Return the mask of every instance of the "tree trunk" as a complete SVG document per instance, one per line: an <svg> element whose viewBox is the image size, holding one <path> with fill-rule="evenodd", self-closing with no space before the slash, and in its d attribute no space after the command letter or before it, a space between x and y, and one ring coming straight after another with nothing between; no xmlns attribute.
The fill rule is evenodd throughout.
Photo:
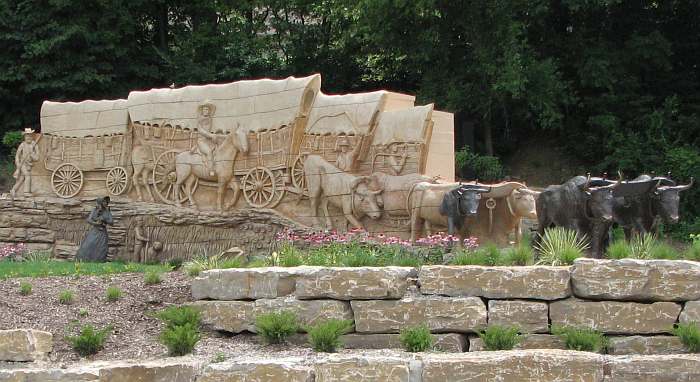
<svg viewBox="0 0 700 382"><path fill-rule="evenodd" d="M493 140L492 135L492 126L490 120L485 120L482 125L483 129L483 133L485 149L488 156L494 156Z"/></svg>

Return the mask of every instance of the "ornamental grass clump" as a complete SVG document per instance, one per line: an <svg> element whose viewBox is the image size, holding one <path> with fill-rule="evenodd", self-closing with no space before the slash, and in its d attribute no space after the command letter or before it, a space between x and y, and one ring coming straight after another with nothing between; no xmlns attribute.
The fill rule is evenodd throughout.
<svg viewBox="0 0 700 382"><path fill-rule="evenodd" d="M562 339L565 343L567 349L580 351L597 352L605 351L607 347L607 338L599 331L589 328L581 328L562 326L554 326L551 330L553 334Z"/></svg>
<svg viewBox="0 0 700 382"><path fill-rule="evenodd" d="M77 336L69 336L66 338L76 352L83 357L95 354L103 349L105 340L113 328L109 326L101 330L97 330L91 325L86 325L81 328L80 334Z"/></svg>
<svg viewBox="0 0 700 382"><path fill-rule="evenodd" d="M405 350L409 352L423 352L432 348L434 342L434 338L429 329L425 324L401 330L400 340Z"/></svg>
<svg viewBox="0 0 700 382"><path fill-rule="evenodd" d="M641 259L651 259L652 257L654 247L658 245L656 238L652 233L646 233L641 235L638 234L632 235L629 245L630 249L630 258Z"/></svg>
<svg viewBox="0 0 700 382"><path fill-rule="evenodd" d="M296 333L299 328L296 315L290 311L279 312L259 315L256 319L255 325L257 333L262 336L266 343L271 344L277 344L285 342L287 338Z"/></svg>
<svg viewBox="0 0 700 382"><path fill-rule="evenodd" d="M28 282L20 282L20 289L19 293L24 296L30 295L32 292L33 287L31 286L33 285Z"/></svg>
<svg viewBox="0 0 700 382"><path fill-rule="evenodd" d="M567 229L562 227L545 228L545 232L536 246L539 255L538 264L555 266L572 265L575 259L584 256L585 251L589 248L588 240L585 235L579 235L576 231Z"/></svg>
<svg viewBox="0 0 700 382"><path fill-rule="evenodd" d="M531 244L529 240L525 239L516 246L508 249L504 251L503 256L503 263L508 265L523 266L532 265L534 262L534 253Z"/></svg>
<svg viewBox="0 0 700 382"><path fill-rule="evenodd" d="M162 277L160 272L154 271L149 271L145 273L144 278L144 283L147 285L153 285L160 284L162 281Z"/></svg>
<svg viewBox="0 0 700 382"><path fill-rule="evenodd" d="M74 295L73 291L69 290L64 290L59 293L58 300L60 304L65 305L69 305L73 303L74 299Z"/></svg>
<svg viewBox="0 0 700 382"><path fill-rule="evenodd" d="M607 248L606 252L605 257L609 259L622 259L631 257L631 250L629 244L623 239L614 242Z"/></svg>
<svg viewBox="0 0 700 382"><path fill-rule="evenodd" d="M122 297L123 293L118 287L114 286L109 286L111 287L108 287L105 293L106 297L106 300L110 302L115 302L119 300Z"/></svg>
<svg viewBox="0 0 700 382"><path fill-rule="evenodd" d="M680 323L675 325L672 331L673 335L677 336L685 346L689 352L694 353L700 353L700 329L696 322L690 322L686 323Z"/></svg>
<svg viewBox="0 0 700 382"><path fill-rule="evenodd" d="M308 335L309 342L314 350L317 352L325 352L329 353L336 352L338 348L342 346L341 336L349 332L353 325L353 320L348 320L331 319L306 328Z"/></svg>
<svg viewBox="0 0 700 382"><path fill-rule="evenodd" d="M160 319L165 323L165 327L159 337L160 342L164 344L168 349L169 356L181 356L191 353L201 337L199 330L201 322L201 313L195 308L188 306L170 307L155 314Z"/></svg>
<svg viewBox="0 0 700 382"><path fill-rule="evenodd" d="M509 327L497 325L491 325L483 331L478 333L479 337L483 340L485 349L492 351L501 350L512 350L521 340L518 327Z"/></svg>

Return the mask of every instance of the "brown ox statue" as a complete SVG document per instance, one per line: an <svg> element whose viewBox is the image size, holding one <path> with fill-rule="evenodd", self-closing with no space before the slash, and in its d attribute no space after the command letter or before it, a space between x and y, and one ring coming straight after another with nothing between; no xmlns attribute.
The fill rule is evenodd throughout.
<svg viewBox="0 0 700 382"><path fill-rule="evenodd" d="M383 191L381 195L378 195L377 203L383 210L385 214L391 217L407 217L406 203L409 192L414 184L421 182L434 182L435 178L419 174L410 174L397 176L391 175L381 172L374 172L369 177L368 188L373 191Z"/></svg>
<svg viewBox="0 0 700 382"><path fill-rule="evenodd" d="M326 220L326 229L333 229L333 224L328 209L328 203L340 208L347 221L355 228L364 228L359 219L366 215L373 219L378 219L382 212L377 202L377 197L383 190L372 191L368 187L369 177L359 177L344 172L317 155L309 155L304 162L304 174L309 194L311 209L315 225L320 228L319 202L323 210Z"/></svg>
<svg viewBox="0 0 700 382"><path fill-rule="evenodd" d="M537 219L536 208L536 198L539 192L529 189L523 184L514 181L491 185L492 191L483 195L471 233L482 242L492 242L500 246L509 245L509 234L513 233L515 243L519 244L522 238L521 223L522 218Z"/></svg>

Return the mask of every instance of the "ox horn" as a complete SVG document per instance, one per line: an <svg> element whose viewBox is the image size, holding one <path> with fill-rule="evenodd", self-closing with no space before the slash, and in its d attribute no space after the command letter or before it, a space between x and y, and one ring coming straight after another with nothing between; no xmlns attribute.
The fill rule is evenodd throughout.
<svg viewBox="0 0 700 382"><path fill-rule="evenodd" d="M530 189L526 187L522 187L524 188L520 188L516 191L522 192L521 193L530 195L534 196L538 196L541 192Z"/></svg>
<svg viewBox="0 0 700 382"><path fill-rule="evenodd" d="M694 183L694 178L692 177L691 176L690 183L686 185L682 185L674 187L676 190L680 191L684 191L689 189Z"/></svg>
<svg viewBox="0 0 700 382"><path fill-rule="evenodd" d="M358 177L353 180L350 185L352 191L353 191L358 187L360 183L369 181L369 177L365 176L360 176L362 177Z"/></svg>

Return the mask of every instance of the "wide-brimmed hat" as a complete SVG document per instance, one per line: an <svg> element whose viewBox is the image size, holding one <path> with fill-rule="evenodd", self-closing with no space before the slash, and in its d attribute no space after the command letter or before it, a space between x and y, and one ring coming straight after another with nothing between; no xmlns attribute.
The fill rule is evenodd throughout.
<svg viewBox="0 0 700 382"><path fill-rule="evenodd" d="M204 107L208 107L210 110L210 114L214 114L216 110L216 106L209 100L205 100L202 104L198 105L197 109L197 113L200 114L201 114L202 110Z"/></svg>
<svg viewBox="0 0 700 382"><path fill-rule="evenodd" d="M343 136L339 137L336 143L336 149L337 149L344 146L350 146L350 143L347 137L346 136Z"/></svg>
<svg viewBox="0 0 700 382"><path fill-rule="evenodd" d="M23 137L25 135L30 135L35 133L35 131L33 129L29 128L25 128L23 132L22 133Z"/></svg>

